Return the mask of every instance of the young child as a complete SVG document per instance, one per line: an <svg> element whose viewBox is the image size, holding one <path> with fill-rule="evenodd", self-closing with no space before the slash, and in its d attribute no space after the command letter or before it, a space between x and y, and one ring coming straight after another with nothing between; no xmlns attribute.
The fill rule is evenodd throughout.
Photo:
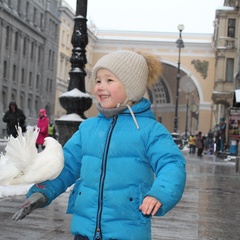
<svg viewBox="0 0 240 240"><path fill-rule="evenodd" d="M67 213L72 213L71 230L76 239L100 239L104 240L109 239L134 240L138 239L151 240L151 215L163 216L177 204L181 198L184 190L186 174L185 169L185 159L165 127L155 120L150 101L143 97L147 87L160 79L162 67L158 59L151 55L129 51L121 50L109 54L101 58L94 67L92 73L95 84L94 93L98 102L97 107L100 113L97 117L90 118L81 123L78 130L64 146L65 166L60 175L54 180L32 186L27 196L27 200L20 210L13 216L13 220L21 219L38 207L45 207L70 186L75 183L74 188L71 194Z"/></svg>

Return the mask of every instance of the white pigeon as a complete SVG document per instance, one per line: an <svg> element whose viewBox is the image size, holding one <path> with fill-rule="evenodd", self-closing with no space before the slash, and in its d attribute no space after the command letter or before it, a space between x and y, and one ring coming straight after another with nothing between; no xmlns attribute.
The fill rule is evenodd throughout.
<svg viewBox="0 0 240 240"><path fill-rule="evenodd" d="M44 144L45 148L42 152L38 153L36 146L36 141L39 131L37 127L32 129L28 129L24 137L22 131L20 127L17 128L18 134L17 138L10 136L10 137L5 148L6 154L1 153L0 158L0 185L9 185L30 184L39 183L48 180L54 179L59 175L63 168L64 162L64 158L61 144L52 137L45 137Z"/></svg>

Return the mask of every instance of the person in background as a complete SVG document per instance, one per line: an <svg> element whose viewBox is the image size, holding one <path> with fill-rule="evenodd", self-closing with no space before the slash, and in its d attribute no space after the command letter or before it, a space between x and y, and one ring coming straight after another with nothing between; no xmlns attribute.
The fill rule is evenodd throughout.
<svg viewBox="0 0 240 240"><path fill-rule="evenodd" d="M212 130L210 129L207 135L205 146L206 150L206 154L208 155L212 155L214 151L214 135Z"/></svg>
<svg viewBox="0 0 240 240"><path fill-rule="evenodd" d="M53 122L51 122L48 127L48 136L51 137L56 138L56 133L55 124L54 126Z"/></svg>
<svg viewBox="0 0 240 240"><path fill-rule="evenodd" d="M197 136L196 142L197 152L197 156L201 157L204 149L204 139L202 135L202 133L200 130Z"/></svg>
<svg viewBox="0 0 240 240"><path fill-rule="evenodd" d="M192 133L189 138L189 152L190 154L194 154L196 149L196 138Z"/></svg>
<svg viewBox="0 0 240 240"><path fill-rule="evenodd" d="M39 128L39 132L38 136L36 140L36 146L38 150L42 150L45 148L43 144L44 144L44 140L48 135L48 130L49 120L46 114L46 110L44 109L40 109L39 114L38 120L37 123L37 127ZM40 148L41 146L41 149Z"/></svg>
<svg viewBox="0 0 240 240"><path fill-rule="evenodd" d="M151 108L151 102L143 97L148 87L160 80L162 69L161 63L155 56L145 53L137 53L132 51L120 50L104 56L97 62L93 69L92 74L95 85L94 94L98 102L97 108L100 113L98 116L87 119L81 123L78 130L67 142L63 148L64 154L64 168L56 179L38 184L32 186L28 193L26 202L13 217L15 221L23 218L34 209L47 206L70 186L75 183L70 198L67 212L72 214L71 231L75 240L81 239L92 240L121 239L134 240L138 239L151 240L151 222L152 216L163 216L175 206L180 200L184 190L186 178L185 160L181 152L166 128L156 120Z"/></svg>
<svg viewBox="0 0 240 240"><path fill-rule="evenodd" d="M225 148L225 139L226 129L226 125L225 118L221 118L220 121L220 152L224 152Z"/></svg>
<svg viewBox="0 0 240 240"><path fill-rule="evenodd" d="M18 136L17 129L16 129L19 125L22 129L22 133L26 132L26 126L25 121L26 117L22 110L17 106L16 102L13 101L9 103L9 109L5 114L3 118L3 122L7 123L7 134L8 136L12 135L15 139Z"/></svg>

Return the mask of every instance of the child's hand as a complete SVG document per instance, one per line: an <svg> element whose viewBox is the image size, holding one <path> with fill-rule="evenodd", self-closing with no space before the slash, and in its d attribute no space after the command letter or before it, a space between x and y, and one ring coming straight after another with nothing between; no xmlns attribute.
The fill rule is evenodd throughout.
<svg viewBox="0 0 240 240"><path fill-rule="evenodd" d="M141 210L144 215L150 215L154 216L160 208L163 205L154 197L148 196L144 198L142 203L139 208L139 210Z"/></svg>

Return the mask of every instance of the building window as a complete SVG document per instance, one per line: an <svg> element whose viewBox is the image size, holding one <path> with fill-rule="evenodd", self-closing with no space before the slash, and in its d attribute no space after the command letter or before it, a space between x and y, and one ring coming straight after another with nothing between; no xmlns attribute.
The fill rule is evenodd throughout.
<svg viewBox="0 0 240 240"><path fill-rule="evenodd" d="M32 72L30 70L29 75L29 86L32 87Z"/></svg>
<svg viewBox="0 0 240 240"><path fill-rule="evenodd" d="M12 5L11 0L8 0L8 7L11 8L12 8Z"/></svg>
<svg viewBox="0 0 240 240"><path fill-rule="evenodd" d="M7 61L4 61L4 65L3 74L3 78L6 79L7 79Z"/></svg>
<svg viewBox="0 0 240 240"><path fill-rule="evenodd" d="M37 20L36 22L37 16L37 10L34 6L33 22L34 26L37 26Z"/></svg>
<svg viewBox="0 0 240 240"><path fill-rule="evenodd" d="M26 56L27 44L27 37L24 37L23 48L23 56Z"/></svg>
<svg viewBox="0 0 240 240"><path fill-rule="evenodd" d="M48 57L48 68L51 69L52 67L51 68L52 58L52 50L49 50Z"/></svg>
<svg viewBox="0 0 240 240"><path fill-rule="evenodd" d="M35 109L37 109L38 111L39 107L39 101L37 100L35 100Z"/></svg>
<svg viewBox="0 0 240 240"><path fill-rule="evenodd" d="M18 50L18 38L19 34L17 31L15 34L15 43L14 48L17 53Z"/></svg>
<svg viewBox="0 0 240 240"><path fill-rule="evenodd" d="M65 40L65 31L63 29L62 34L62 40L61 38L62 42L62 45L65 45L64 38Z"/></svg>
<svg viewBox="0 0 240 240"><path fill-rule="evenodd" d="M52 93L52 86L53 80L51 78L50 81L49 92Z"/></svg>
<svg viewBox="0 0 240 240"><path fill-rule="evenodd" d="M6 110L7 108L7 97L6 92L4 89L2 92L2 99L3 103L2 101L3 105L3 110Z"/></svg>
<svg viewBox="0 0 240 240"><path fill-rule="evenodd" d="M22 93L20 97L20 106L23 110L24 108L24 94Z"/></svg>
<svg viewBox="0 0 240 240"><path fill-rule="evenodd" d="M21 15L21 11L20 13L21 9L21 1L18 1L16 2L17 6L17 10L19 14L20 15Z"/></svg>
<svg viewBox="0 0 240 240"><path fill-rule="evenodd" d="M40 17L40 26L41 30L44 30L44 16L41 12Z"/></svg>
<svg viewBox="0 0 240 240"><path fill-rule="evenodd" d="M149 94L150 100L153 104L154 101L156 104L165 104L170 103L170 96L166 85L164 81L163 80L159 80L158 82L154 84L152 91L149 91Z"/></svg>
<svg viewBox="0 0 240 240"><path fill-rule="evenodd" d="M36 79L36 89L39 89L39 86L40 76L41 75L37 74Z"/></svg>
<svg viewBox="0 0 240 240"><path fill-rule="evenodd" d="M34 42L32 42L31 47L31 60L33 60L34 54Z"/></svg>
<svg viewBox="0 0 240 240"><path fill-rule="evenodd" d="M55 52L53 50L52 54L51 67L52 70L54 65Z"/></svg>
<svg viewBox="0 0 240 240"><path fill-rule="evenodd" d="M16 82L16 65L14 63L13 68L13 74L12 78L13 82Z"/></svg>
<svg viewBox="0 0 240 240"><path fill-rule="evenodd" d="M28 103L29 115L32 116L32 95L30 95L28 99Z"/></svg>
<svg viewBox="0 0 240 240"><path fill-rule="evenodd" d="M67 35L66 44L67 48L71 47L70 46L70 37L68 33Z"/></svg>
<svg viewBox="0 0 240 240"><path fill-rule="evenodd" d="M5 47L9 47L10 35L10 28L8 25L6 28L6 34L5 43Z"/></svg>
<svg viewBox="0 0 240 240"><path fill-rule="evenodd" d="M42 62L41 61L42 49L40 45L38 48L38 63Z"/></svg>
<svg viewBox="0 0 240 240"><path fill-rule="evenodd" d="M27 2L26 5L26 18L28 22L29 20L29 2Z"/></svg>
<svg viewBox="0 0 240 240"><path fill-rule="evenodd" d="M25 82L25 70L26 69L22 68L21 80L21 84L24 84Z"/></svg>
<svg viewBox="0 0 240 240"><path fill-rule="evenodd" d="M226 81L231 82L233 81L234 69L234 59L232 58L227 58L226 67Z"/></svg>
<svg viewBox="0 0 240 240"><path fill-rule="evenodd" d="M15 100L15 96L16 96L14 92L11 94L11 98L14 102Z"/></svg>
<svg viewBox="0 0 240 240"><path fill-rule="evenodd" d="M235 38L235 34L236 20L234 19L228 19L228 37Z"/></svg>
<svg viewBox="0 0 240 240"><path fill-rule="evenodd" d="M49 79L47 79L46 92L47 92L51 93L52 91L52 81L53 83L52 79L47 78Z"/></svg>

